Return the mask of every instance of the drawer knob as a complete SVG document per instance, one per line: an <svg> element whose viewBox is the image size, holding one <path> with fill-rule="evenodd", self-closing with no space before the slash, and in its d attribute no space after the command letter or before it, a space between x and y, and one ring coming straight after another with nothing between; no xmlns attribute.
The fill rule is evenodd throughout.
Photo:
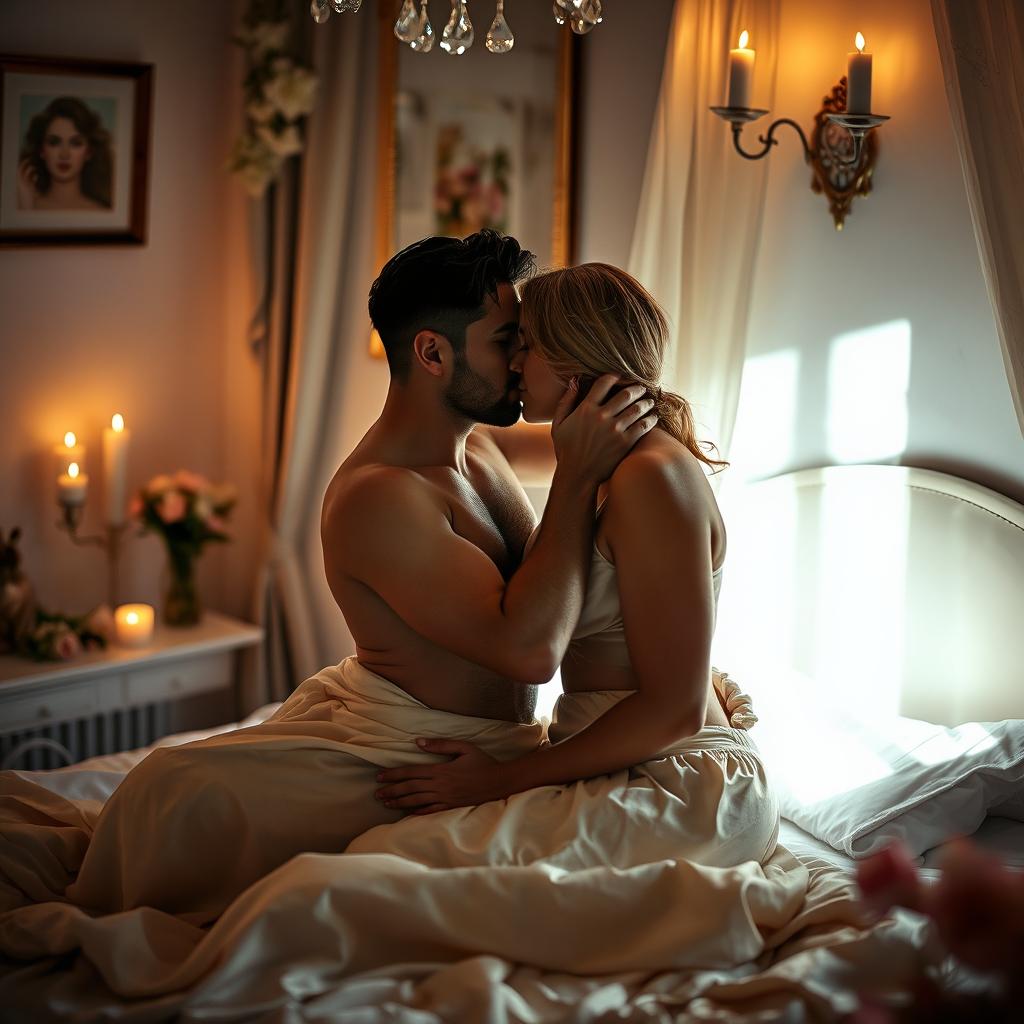
<svg viewBox="0 0 1024 1024"><path fill-rule="evenodd" d="M45 719L52 717L51 711L48 707L44 705L39 708L37 717Z"/></svg>

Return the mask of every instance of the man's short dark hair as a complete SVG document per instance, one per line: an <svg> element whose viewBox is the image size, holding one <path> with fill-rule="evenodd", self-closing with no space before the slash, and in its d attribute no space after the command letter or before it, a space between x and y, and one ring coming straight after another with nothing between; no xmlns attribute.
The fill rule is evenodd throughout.
<svg viewBox="0 0 1024 1024"><path fill-rule="evenodd" d="M392 376L401 381L407 380L412 358L412 341L420 330L432 330L444 335L458 352L464 352L466 327L484 315L484 301L486 294L498 301L498 284L505 283L516 284L531 273L535 265L535 254L522 248L516 239L488 228L462 239L440 236L428 237L405 248L389 260L371 287L369 294L369 315L384 345Z"/></svg>

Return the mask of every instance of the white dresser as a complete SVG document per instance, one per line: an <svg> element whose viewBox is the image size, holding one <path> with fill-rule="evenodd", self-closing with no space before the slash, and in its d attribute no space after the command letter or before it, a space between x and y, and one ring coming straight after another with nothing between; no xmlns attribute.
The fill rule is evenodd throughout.
<svg viewBox="0 0 1024 1024"><path fill-rule="evenodd" d="M6 767L39 769L57 767L95 755L144 746L169 733L238 718L237 685L242 653L262 643L262 629L215 612L207 612L196 627L172 628L157 624L152 644L144 648L126 648L112 645L65 662L37 662L9 655L0 656L0 764L16 756ZM218 721L201 721L204 715Z"/></svg>

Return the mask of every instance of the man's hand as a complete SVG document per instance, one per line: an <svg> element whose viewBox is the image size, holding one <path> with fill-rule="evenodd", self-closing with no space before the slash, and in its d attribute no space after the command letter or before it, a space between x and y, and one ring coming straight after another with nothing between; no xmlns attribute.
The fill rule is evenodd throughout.
<svg viewBox="0 0 1024 1024"><path fill-rule="evenodd" d="M456 740L434 739L421 739L416 741L423 751L452 755L452 761L383 770L377 774L377 781L386 784L374 794L385 806L408 810L418 816L463 806L475 806L507 795L503 782L502 764L471 743Z"/></svg>
<svg viewBox="0 0 1024 1024"><path fill-rule="evenodd" d="M609 374L598 379L584 399L574 408L578 395L576 389L570 388L559 402L552 420L552 437L560 472L572 475L585 482L597 484L607 479L622 459L639 439L657 424L657 417L650 414L654 404L643 385L630 385L609 398L610 391L620 382L616 376Z"/></svg>

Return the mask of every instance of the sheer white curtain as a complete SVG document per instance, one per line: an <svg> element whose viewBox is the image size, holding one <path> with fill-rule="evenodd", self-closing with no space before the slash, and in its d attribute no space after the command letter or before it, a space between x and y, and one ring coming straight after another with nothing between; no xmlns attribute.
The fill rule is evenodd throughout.
<svg viewBox="0 0 1024 1024"><path fill-rule="evenodd" d="M765 204L767 161L745 161L733 150L730 126L709 111L709 106L724 104L727 84L727 50L736 46L741 31L747 29L757 58L752 104L772 107L775 89L780 0L678 0L675 7L628 268L665 308L673 327L672 345L665 361L664 384L692 402L699 439L713 441L726 458L731 442L742 376L753 275ZM748 148L757 147L758 122L745 130Z"/></svg>
<svg viewBox="0 0 1024 1024"><path fill-rule="evenodd" d="M1020 0L932 0L932 14L950 109L985 279L995 316L1010 389L1020 428L1024 435L1024 3Z"/></svg>
<svg viewBox="0 0 1024 1024"><path fill-rule="evenodd" d="M337 409L331 383L336 379L343 340L345 282L353 267L369 266L373 253L360 251L363 235L350 230L359 210L354 197L366 188L363 154L369 137L372 146L372 115L363 99L367 88L374 89L375 17L340 17L313 32L314 63L321 82L317 106L308 123L307 149L299 169L294 166L276 189L269 216L271 283L263 344L264 375L263 420L265 527L262 561L257 578L256 617L266 631L261 672L246 681L242 694L243 710L286 697L300 681L323 666L315 628L316 606L322 599L321 579L312 577L307 565L310 544L319 551L318 513L322 497L320 466L324 444Z"/></svg>

